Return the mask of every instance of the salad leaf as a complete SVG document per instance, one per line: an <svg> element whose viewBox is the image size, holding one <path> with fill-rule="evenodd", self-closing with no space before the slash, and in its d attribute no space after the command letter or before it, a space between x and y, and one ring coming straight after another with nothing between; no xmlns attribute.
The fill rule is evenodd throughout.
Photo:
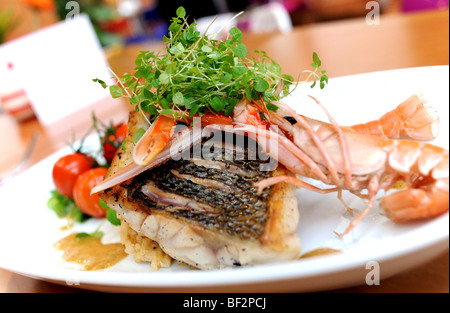
<svg viewBox="0 0 450 313"><path fill-rule="evenodd" d="M67 218L67 228L71 228L76 222L83 223L91 217L82 212L77 206L74 200L61 194L56 190L52 190L50 193L50 197L47 202L47 207L53 211L54 211L56 215L60 218Z"/></svg>

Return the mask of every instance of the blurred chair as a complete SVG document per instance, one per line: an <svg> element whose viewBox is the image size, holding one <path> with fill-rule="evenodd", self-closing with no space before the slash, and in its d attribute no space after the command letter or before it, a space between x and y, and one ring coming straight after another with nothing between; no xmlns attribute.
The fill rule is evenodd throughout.
<svg viewBox="0 0 450 313"><path fill-rule="evenodd" d="M216 36L216 38L222 38L226 37L229 29L237 25L242 30L256 33L267 32L288 32L292 30L293 26L289 13L281 3L277 2L272 2L267 4L257 6L250 8L241 15L238 16L234 13L227 13L204 17L197 19L198 28L203 34L208 28L208 34L213 34L219 32Z"/></svg>
<svg viewBox="0 0 450 313"><path fill-rule="evenodd" d="M237 20L234 18L236 14L232 13L217 14L219 15L201 17L196 20L197 24L197 28L201 34L206 33L210 38L219 40L225 38L227 35L229 30L233 27L237 26Z"/></svg>
<svg viewBox="0 0 450 313"><path fill-rule="evenodd" d="M271 32L276 31L283 32L287 32L291 31L293 27L291 19L289 13L285 7L281 3L277 2L272 2L265 5L258 6L251 10L249 12L248 22L249 24L248 30L252 32Z"/></svg>

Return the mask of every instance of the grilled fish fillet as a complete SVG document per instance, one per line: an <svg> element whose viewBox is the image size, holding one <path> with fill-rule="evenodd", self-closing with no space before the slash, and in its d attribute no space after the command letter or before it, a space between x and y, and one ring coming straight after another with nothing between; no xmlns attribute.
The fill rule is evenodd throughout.
<svg viewBox="0 0 450 313"><path fill-rule="evenodd" d="M214 150L214 158L206 160L196 158L172 159L121 184L105 190L99 193L100 197L121 216L128 225L139 234L157 242L163 251L176 260L200 269L217 269L229 267L286 261L298 257L301 245L297 232L299 216L294 186L282 183L266 189L262 194L257 195L257 189L252 186L254 182L272 176L290 174L280 165L271 171L262 171L260 166L267 162L257 158L248 159L249 148L231 147L225 143L222 148ZM146 125L141 113L131 112L128 123L129 132L125 143L112 162L106 177L111 175L132 161L133 137L135 132ZM198 148L203 149L211 142L203 141ZM189 151L194 152L195 146Z"/></svg>

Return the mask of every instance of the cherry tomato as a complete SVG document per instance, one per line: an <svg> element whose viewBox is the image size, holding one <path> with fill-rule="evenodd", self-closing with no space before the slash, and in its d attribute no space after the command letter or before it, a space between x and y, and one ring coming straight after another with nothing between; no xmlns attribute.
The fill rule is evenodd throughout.
<svg viewBox="0 0 450 313"><path fill-rule="evenodd" d="M116 152L120 146L123 142L127 134L127 126L126 122L121 124L113 127L107 130L106 134L104 138L102 138L103 146L103 155L107 163L112 163L111 162L114 157Z"/></svg>
<svg viewBox="0 0 450 313"><path fill-rule="evenodd" d="M99 203L99 198L98 194L90 194L93 187L94 187L103 181L103 179L108 169L101 167L97 167L88 170L81 174L77 179L74 186L73 190L73 194L75 202L82 212L92 217L101 218L106 216L106 210L101 207Z"/></svg>
<svg viewBox="0 0 450 313"><path fill-rule="evenodd" d="M73 198L73 189L75 182L79 175L89 169L93 166L93 161L92 157L86 155L81 153L74 153L62 157L55 163L53 169L52 173L53 181L58 192L67 197Z"/></svg>

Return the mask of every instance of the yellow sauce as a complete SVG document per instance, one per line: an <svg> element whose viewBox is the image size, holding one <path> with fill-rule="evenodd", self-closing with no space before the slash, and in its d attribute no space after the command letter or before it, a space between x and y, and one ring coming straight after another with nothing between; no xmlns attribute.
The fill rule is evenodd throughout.
<svg viewBox="0 0 450 313"><path fill-rule="evenodd" d="M342 251L336 249L324 247L325 248L319 248L305 253L298 258L301 259L307 258L320 256L332 254L336 253L340 253Z"/></svg>
<svg viewBox="0 0 450 313"><path fill-rule="evenodd" d="M55 243L55 249L64 251L63 259L70 262L75 262L84 265L84 269L91 271L104 269L112 266L116 264L127 256L127 254L123 245L119 243L113 244L101 244L101 238L82 237L80 238L76 238L76 233L73 233Z"/></svg>

